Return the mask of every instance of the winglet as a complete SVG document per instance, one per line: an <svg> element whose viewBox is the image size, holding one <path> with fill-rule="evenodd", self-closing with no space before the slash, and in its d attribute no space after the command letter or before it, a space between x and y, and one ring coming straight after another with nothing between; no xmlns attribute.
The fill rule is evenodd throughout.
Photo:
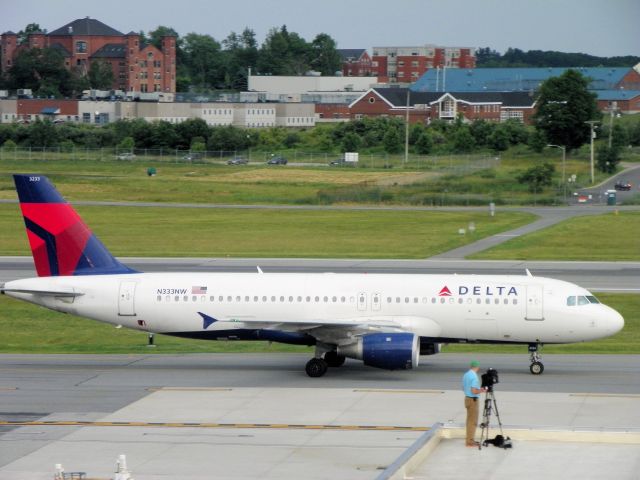
<svg viewBox="0 0 640 480"><path fill-rule="evenodd" d="M206 330L209 326L218 321L218 320L203 313L202 312L198 312L198 314L202 317L203 321L203 329L205 329Z"/></svg>

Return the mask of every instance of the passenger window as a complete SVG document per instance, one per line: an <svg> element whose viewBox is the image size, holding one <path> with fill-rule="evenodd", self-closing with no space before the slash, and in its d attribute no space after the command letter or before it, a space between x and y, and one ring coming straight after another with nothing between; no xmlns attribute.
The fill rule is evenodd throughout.
<svg viewBox="0 0 640 480"><path fill-rule="evenodd" d="M319 296L315 296L314 300L316 301L314 302L319 302L320 298Z"/></svg>
<svg viewBox="0 0 640 480"><path fill-rule="evenodd" d="M422 303L426 304L428 300L426 297L423 297L422 299Z"/></svg>
<svg viewBox="0 0 640 480"><path fill-rule="evenodd" d="M245 296L245 302L250 302L250 298L249 296Z"/></svg>
<svg viewBox="0 0 640 480"><path fill-rule="evenodd" d="M227 299L228 302L232 302L233 301L233 297L232 296L228 296Z"/></svg>
<svg viewBox="0 0 640 480"><path fill-rule="evenodd" d="M183 299L186 303L188 301L188 297L186 294L183 298Z"/></svg>
<svg viewBox="0 0 640 480"><path fill-rule="evenodd" d="M392 303L392 297L387 297L387 303Z"/></svg>
<svg viewBox="0 0 640 480"><path fill-rule="evenodd" d="M289 302L293 302L293 297L291 296L289 296Z"/></svg>
<svg viewBox="0 0 640 480"><path fill-rule="evenodd" d="M167 295L166 297L166 301L169 302L170 300L170 296Z"/></svg>
<svg viewBox="0 0 640 480"><path fill-rule="evenodd" d="M400 297L396 297L396 303L400 303L401 300Z"/></svg>
<svg viewBox="0 0 640 480"><path fill-rule="evenodd" d="M175 301L178 302L180 298L177 294L175 297Z"/></svg>
<svg viewBox="0 0 640 480"><path fill-rule="evenodd" d="M434 304L435 304L437 300L434 296L431 300L431 303Z"/></svg>
<svg viewBox="0 0 640 480"><path fill-rule="evenodd" d="M514 298L512 302L514 304L512 305L517 305L518 301L518 300Z"/></svg>
<svg viewBox="0 0 640 480"><path fill-rule="evenodd" d="M341 303L345 303L346 299L346 297L342 296L341 299Z"/></svg>
<svg viewBox="0 0 640 480"><path fill-rule="evenodd" d="M324 295L323 300L325 303L328 302L328 298L329 297L325 296Z"/></svg>
<svg viewBox="0 0 640 480"><path fill-rule="evenodd" d="M491 303L491 299L490 298L486 298L485 301L486 304L490 304Z"/></svg>
<svg viewBox="0 0 640 480"><path fill-rule="evenodd" d="M459 298L458 301L459 304L462 304L464 300L463 298Z"/></svg>
<svg viewBox="0 0 640 480"><path fill-rule="evenodd" d="M499 298L495 298L494 302L496 305L500 303L500 299Z"/></svg>
<svg viewBox="0 0 640 480"><path fill-rule="evenodd" d="M414 297L414 303L418 303L419 301L417 297Z"/></svg>
<svg viewBox="0 0 640 480"><path fill-rule="evenodd" d="M446 299L443 297L441 297L440 301L443 305L445 303Z"/></svg>
<svg viewBox="0 0 640 480"><path fill-rule="evenodd" d="M449 303L451 304L455 303L455 299L453 297L449 297Z"/></svg>
<svg viewBox="0 0 640 480"><path fill-rule="evenodd" d="M503 302L506 306L508 303L509 303L507 298L505 298Z"/></svg>
<svg viewBox="0 0 640 480"><path fill-rule="evenodd" d="M193 302L197 301L197 296L193 295L195 296L192 296L192 301L195 301Z"/></svg>
<svg viewBox="0 0 640 480"><path fill-rule="evenodd" d="M476 301L477 304L481 304L482 302L481 298L477 298Z"/></svg>
<svg viewBox="0 0 640 480"><path fill-rule="evenodd" d="M275 302L276 301L276 297L274 296L271 297L271 302Z"/></svg>
<svg viewBox="0 0 640 480"><path fill-rule="evenodd" d="M221 294L218 299L220 301L218 302L223 302L224 300L224 298Z"/></svg>
<svg viewBox="0 0 640 480"><path fill-rule="evenodd" d="M405 297L405 303L409 303L409 297Z"/></svg>
<svg viewBox="0 0 640 480"><path fill-rule="evenodd" d="M262 299L263 302L267 302L267 296L263 296Z"/></svg>
<svg viewBox="0 0 640 480"><path fill-rule="evenodd" d="M311 297L309 296L306 297L306 302L310 302L311 301Z"/></svg>
<svg viewBox="0 0 640 480"><path fill-rule="evenodd" d="M298 303L302 302L302 298L303 297L299 296L298 295L297 300Z"/></svg>
<svg viewBox="0 0 640 480"><path fill-rule="evenodd" d="M333 295L332 300L333 303L337 302L337 298L338 297L334 296Z"/></svg>
<svg viewBox="0 0 640 480"><path fill-rule="evenodd" d="M255 302L257 303L259 299L259 298L258 296L254 296L254 302Z"/></svg>
<svg viewBox="0 0 640 480"><path fill-rule="evenodd" d="M163 296L159 295L158 294L157 299L158 302L162 301L162 297Z"/></svg>
<svg viewBox="0 0 640 480"><path fill-rule="evenodd" d="M576 304L576 298L575 296L571 296L567 298L567 306L575 306Z"/></svg>
<svg viewBox="0 0 640 480"><path fill-rule="evenodd" d="M215 298L214 296L210 296L210 302L214 302Z"/></svg>

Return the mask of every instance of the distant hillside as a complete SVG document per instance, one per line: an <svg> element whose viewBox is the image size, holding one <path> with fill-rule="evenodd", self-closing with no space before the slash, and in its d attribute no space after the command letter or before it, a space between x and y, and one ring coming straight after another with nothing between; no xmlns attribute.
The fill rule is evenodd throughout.
<svg viewBox="0 0 640 480"><path fill-rule="evenodd" d="M477 67L489 68L494 67L605 67L632 67L640 62L640 57L634 56L599 57L582 53L569 53L554 51L531 50L525 51L515 48L509 48L503 55L487 46L476 51Z"/></svg>

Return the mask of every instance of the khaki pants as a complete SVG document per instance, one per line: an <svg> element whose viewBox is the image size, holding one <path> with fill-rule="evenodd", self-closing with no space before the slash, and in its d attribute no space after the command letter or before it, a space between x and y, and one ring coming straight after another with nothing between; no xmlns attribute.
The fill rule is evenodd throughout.
<svg viewBox="0 0 640 480"><path fill-rule="evenodd" d="M465 407L467 412L466 425L466 443L470 444L474 442L475 435L477 427L479 412L479 398L475 399L467 397L465 397Z"/></svg>

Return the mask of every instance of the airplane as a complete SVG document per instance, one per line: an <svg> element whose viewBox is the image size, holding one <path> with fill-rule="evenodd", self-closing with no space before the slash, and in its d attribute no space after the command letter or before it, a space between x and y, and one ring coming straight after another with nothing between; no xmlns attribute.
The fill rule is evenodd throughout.
<svg viewBox="0 0 640 480"><path fill-rule="evenodd" d="M311 377L321 377L332 367L341 367L347 358L362 360L365 365L391 370L416 368L421 356L440 353L442 344L461 343L529 345L530 373L537 375L545 371L539 350L543 344L584 342L613 335L624 327L624 319L617 311L600 303L589 291L574 284L554 279L523 275L265 273L258 267L256 273L146 273L135 271L114 258L45 176L19 174L14 179L38 277L11 281L0 286L1 293L54 310L142 331L195 339L218 340L262 340L315 347L315 355L306 363L305 372Z"/></svg>

